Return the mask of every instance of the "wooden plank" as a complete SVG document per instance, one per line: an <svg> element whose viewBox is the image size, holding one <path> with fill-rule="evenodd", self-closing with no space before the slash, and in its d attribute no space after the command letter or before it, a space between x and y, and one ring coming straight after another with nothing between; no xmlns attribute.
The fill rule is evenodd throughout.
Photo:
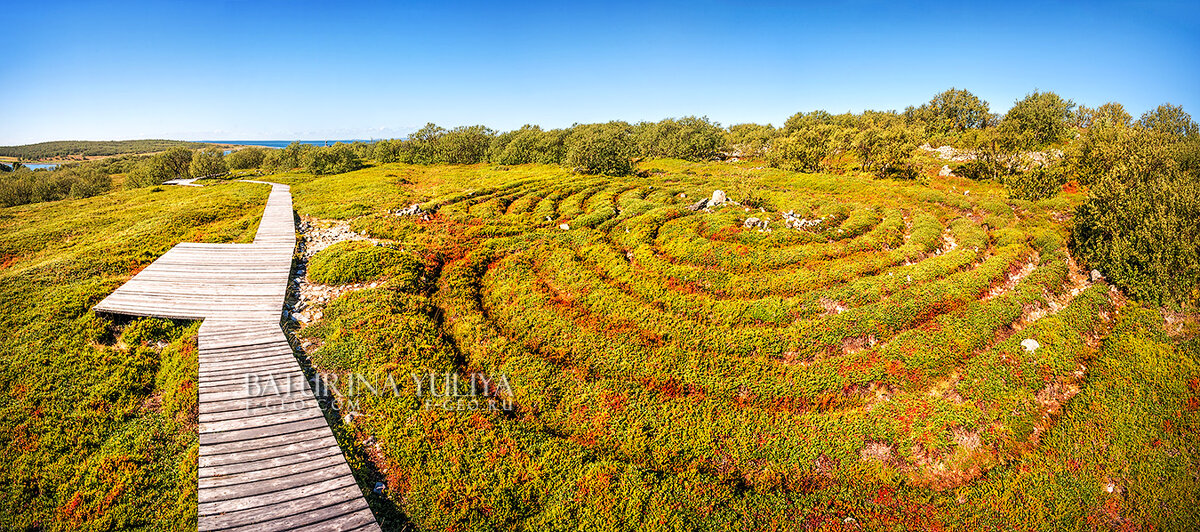
<svg viewBox="0 0 1200 532"><path fill-rule="evenodd" d="M264 508L251 506L243 510L230 512L220 515L220 527L207 524L216 516L203 515L198 517L200 529L227 530L247 530L262 531L291 530L316 524L330 523L336 520L347 519L367 509L357 509L358 505L352 499L356 494L351 492L348 487L336 492L328 492L314 496L300 498L274 504ZM368 530L379 530L377 523ZM346 528L358 530L357 526Z"/></svg>
<svg viewBox="0 0 1200 532"><path fill-rule="evenodd" d="M283 403L269 403L264 401L255 403L245 402L232 408L211 408L199 415L199 423L206 423L252 416L265 415L282 411L287 408L295 410L315 408L319 409L319 405L311 399L299 399ZM207 403L211 406L215 403Z"/></svg>
<svg viewBox="0 0 1200 532"><path fill-rule="evenodd" d="M239 513L248 510L257 510L255 518L273 512L279 516L294 515L296 509L309 508L316 509L322 505L320 499L347 500L352 495L359 495L357 486L349 476L333 476L335 477L311 481L305 480L295 484L286 481L276 482L265 482L252 486L238 486L234 488L218 488L198 490L198 495L201 500L198 504L199 516L210 516L225 513Z"/></svg>
<svg viewBox="0 0 1200 532"><path fill-rule="evenodd" d="M262 467L246 471L199 478L199 489L222 488L237 488L247 484L286 480L290 484L294 485L341 476L345 461L341 455L330 454L300 462L284 464L273 467Z"/></svg>
<svg viewBox="0 0 1200 532"><path fill-rule="evenodd" d="M204 320L199 331L199 395L198 530L380 530L371 513L282 330L279 324L289 283L296 237L290 192L288 186L254 181L272 186L253 244L180 243L149 265L94 307L96 311L139 316ZM248 382L259 382L263 388L249 389Z"/></svg>
<svg viewBox="0 0 1200 532"><path fill-rule="evenodd" d="M224 465L213 463L204 464L201 470L199 478L203 481L204 478L235 475L246 472L261 471L267 471L280 467L306 463L330 457L338 458L342 456L339 450L325 445L323 440L310 440L311 446L305 447L302 442L294 445L285 453L273 454L271 457L257 460L244 460L237 463Z"/></svg>
<svg viewBox="0 0 1200 532"><path fill-rule="evenodd" d="M245 465L255 466L267 463L271 460L285 458L293 453L309 451L320 448L327 449L339 449L331 434L324 434L315 432L306 438L292 438L275 445L264 446L257 449L228 453L209 453L199 457L200 475L207 475L206 467Z"/></svg>

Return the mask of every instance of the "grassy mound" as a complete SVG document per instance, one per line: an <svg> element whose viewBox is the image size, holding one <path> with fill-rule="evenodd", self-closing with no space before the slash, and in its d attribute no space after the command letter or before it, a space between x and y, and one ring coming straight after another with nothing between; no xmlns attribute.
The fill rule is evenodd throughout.
<svg viewBox="0 0 1200 532"><path fill-rule="evenodd" d="M404 288L412 288L420 284L424 271L423 265L420 259L409 253L363 241L345 241L336 243L314 255L310 261L307 276L312 282L332 285L354 283L389 277L394 285Z"/></svg>

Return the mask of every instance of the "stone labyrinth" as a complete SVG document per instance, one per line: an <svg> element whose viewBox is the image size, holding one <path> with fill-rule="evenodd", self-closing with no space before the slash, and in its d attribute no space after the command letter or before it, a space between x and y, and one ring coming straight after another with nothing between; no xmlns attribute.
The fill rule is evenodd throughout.
<svg viewBox="0 0 1200 532"><path fill-rule="evenodd" d="M1119 294L1083 275L1069 258L1061 214L1002 198L880 181L815 178L780 190L770 201L712 193L716 186L652 185L645 180L526 181L434 199L393 219L426 232L453 230L471 242L442 266L434 298L465 371L506 374L513 387L514 421L524 428L601 451L605 457L665 476L700 473L765 490L802 488L828 479L903 478L916 485L942 489L965 485L989 469L1034 449L1064 404L1085 385L1089 361L1119 301Z"/></svg>

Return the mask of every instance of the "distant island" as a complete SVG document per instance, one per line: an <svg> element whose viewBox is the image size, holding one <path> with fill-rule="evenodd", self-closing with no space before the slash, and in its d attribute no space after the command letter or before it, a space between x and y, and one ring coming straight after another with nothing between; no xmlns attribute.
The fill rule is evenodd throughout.
<svg viewBox="0 0 1200 532"><path fill-rule="evenodd" d="M97 141L83 141L75 140L55 141L15 146L0 146L0 159L8 161L59 163L100 159L118 155L159 153L175 147L182 147L193 150L213 146L212 143L157 139L143 140Z"/></svg>

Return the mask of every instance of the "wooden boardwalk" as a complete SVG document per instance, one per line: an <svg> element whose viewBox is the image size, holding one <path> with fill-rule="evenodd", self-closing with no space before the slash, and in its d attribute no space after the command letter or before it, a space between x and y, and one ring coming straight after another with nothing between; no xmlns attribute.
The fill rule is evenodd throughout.
<svg viewBox="0 0 1200 532"><path fill-rule="evenodd" d="M253 244L178 244L94 307L97 312L141 316L204 320L199 330L199 427L198 530L380 530L296 360L280 324L295 244L295 229L289 186L258 182L273 186Z"/></svg>

